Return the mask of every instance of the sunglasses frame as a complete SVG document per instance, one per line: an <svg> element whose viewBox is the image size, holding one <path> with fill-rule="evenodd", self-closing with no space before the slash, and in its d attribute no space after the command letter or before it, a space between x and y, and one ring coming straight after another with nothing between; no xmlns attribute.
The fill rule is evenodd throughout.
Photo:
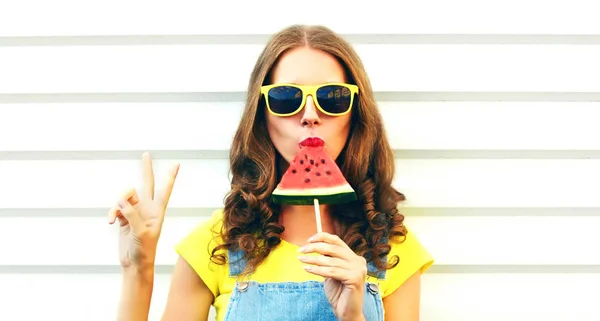
<svg viewBox="0 0 600 321"><path fill-rule="evenodd" d="M359 93L359 89L357 85L342 83L327 83L315 85L301 85L285 83L281 83L279 84L265 85L261 87L261 93L264 97L267 108L272 115L283 117L287 117L292 116L300 112L305 106L307 98L309 95L313 97L313 101L318 110L329 116L342 116L347 114L351 111L355 95ZM323 87L332 85L341 86L350 90L351 94L349 107L344 113L332 113L328 112L321 107L316 96L317 90ZM278 87L292 87L300 89L302 93L302 101L299 107L294 112L285 114L275 113L270 107L268 94L270 90Z"/></svg>

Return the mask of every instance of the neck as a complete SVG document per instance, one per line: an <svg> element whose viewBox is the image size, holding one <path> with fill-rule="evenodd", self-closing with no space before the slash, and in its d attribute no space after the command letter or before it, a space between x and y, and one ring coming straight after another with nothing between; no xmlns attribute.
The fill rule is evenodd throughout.
<svg viewBox="0 0 600 321"><path fill-rule="evenodd" d="M300 246L306 244L307 239L317 233L317 223L314 206L283 206L279 219L279 223L285 227L285 231L281 235L282 238L288 242ZM320 205L321 221L321 227L323 232L334 234L335 232L334 221L326 205Z"/></svg>

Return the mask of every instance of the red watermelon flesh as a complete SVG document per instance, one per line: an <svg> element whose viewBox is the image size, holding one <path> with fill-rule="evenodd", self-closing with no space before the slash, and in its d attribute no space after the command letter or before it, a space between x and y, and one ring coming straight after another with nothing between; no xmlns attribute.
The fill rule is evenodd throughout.
<svg viewBox="0 0 600 321"><path fill-rule="evenodd" d="M309 138L301 143L299 153L295 156L282 178L279 184L273 193L273 202L294 205L313 205L314 199L318 199L320 204L332 204L352 201L357 199L355 192L344 177L336 163L327 153L324 148L324 141L319 138Z"/></svg>

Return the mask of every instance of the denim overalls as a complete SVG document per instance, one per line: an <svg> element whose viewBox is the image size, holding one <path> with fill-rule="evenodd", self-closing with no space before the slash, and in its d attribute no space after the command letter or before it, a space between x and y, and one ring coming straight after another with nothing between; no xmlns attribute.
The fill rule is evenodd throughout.
<svg viewBox="0 0 600 321"><path fill-rule="evenodd" d="M317 321L333 321L337 319L325 294L323 282L311 281L302 282L258 283L254 281L240 281L238 277L247 265L243 255L243 251L233 251L229 250L229 261L230 277L236 277L236 286L233 290L224 321L273 321L277 320L294 321L298 320ZM384 314L382 301L377 283L367 282L365 289L365 294L363 308L363 313L366 321L384 321ZM368 265L368 271L378 279L384 279L385 271L377 272L375 265L371 260Z"/></svg>

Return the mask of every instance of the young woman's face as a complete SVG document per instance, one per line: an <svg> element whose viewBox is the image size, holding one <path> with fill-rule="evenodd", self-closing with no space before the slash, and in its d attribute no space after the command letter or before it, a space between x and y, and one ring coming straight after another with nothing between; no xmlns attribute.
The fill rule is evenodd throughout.
<svg viewBox="0 0 600 321"><path fill-rule="evenodd" d="M321 137L325 142L325 147L329 155L334 159L338 157L345 144L349 134L351 117L350 113L340 116L330 116L323 113L316 107L312 96L308 96L302 110L294 115L285 117L273 115L267 111L267 127L270 137L276 148L285 160L290 163L299 150L299 143L308 137ZM343 67L335 57L323 51L305 47L299 47L286 52L280 58L272 73L272 84L291 83L299 85L315 85L334 82L342 83L346 81Z"/></svg>

